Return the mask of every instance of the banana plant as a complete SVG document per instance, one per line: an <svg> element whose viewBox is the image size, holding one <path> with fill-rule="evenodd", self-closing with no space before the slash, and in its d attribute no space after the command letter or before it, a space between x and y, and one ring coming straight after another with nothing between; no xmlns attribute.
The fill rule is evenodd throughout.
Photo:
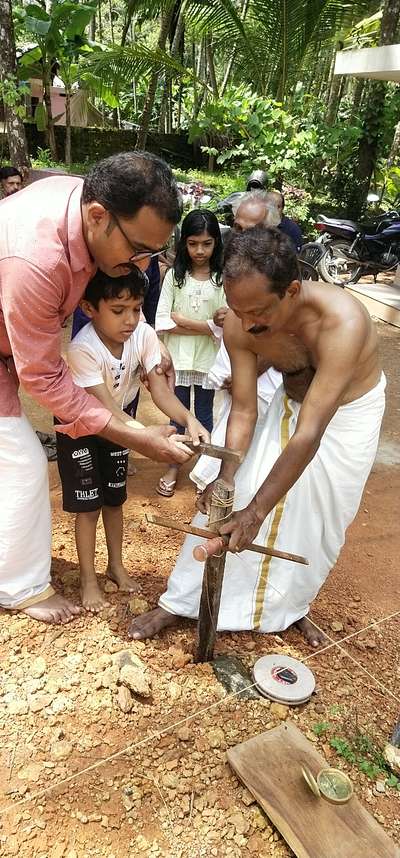
<svg viewBox="0 0 400 858"><path fill-rule="evenodd" d="M32 36L36 42L36 46L24 53L20 60L21 73L26 76L35 76L41 79L43 87L43 102L37 105L35 119L39 129L46 130L48 143L52 158L57 161L57 151L51 102L51 84L56 68L61 69L66 91L66 113L69 108L72 87L77 77L77 61L80 54L91 49L85 35L85 30L96 10L97 2L77 3L70 0L58 0L50 5L49 12L37 3L30 3L20 9L20 16L26 33ZM70 161L70 122L66 134L68 151L67 155Z"/></svg>

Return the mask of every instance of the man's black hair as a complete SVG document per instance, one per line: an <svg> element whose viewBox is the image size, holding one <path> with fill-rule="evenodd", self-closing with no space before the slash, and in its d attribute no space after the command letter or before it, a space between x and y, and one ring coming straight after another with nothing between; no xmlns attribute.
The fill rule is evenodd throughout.
<svg viewBox="0 0 400 858"><path fill-rule="evenodd" d="M14 176L19 176L23 181L23 177L20 171L16 168L12 166L6 166L1 168L0 169L0 181L6 180Z"/></svg>
<svg viewBox="0 0 400 858"><path fill-rule="evenodd" d="M97 202L116 215L126 219L133 218L144 205L155 209L160 218L174 224L179 222L182 212L180 193L170 168L163 160L150 153L130 151L113 155L95 164L84 179L82 198L83 203Z"/></svg>
<svg viewBox="0 0 400 858"><path fill-rule="evenodd" d="M232 230L225 249L224 270L224 277L228 280L234 280L251 274L255 271L265 276L271 282L270 291L277 293L279 297L283 298L290 283L294 280L301 280L296 252L290 238L277 229L257 226L240 232Z"/></svg>
<svg viewBox="0 0 400 858"><path fill-rule="evenodd" d="M138 299L146 296L149 281L147 277L140 269L134 269L127 275L116 277L110 277L100 270L98 270L86 288L83 299L87 301L97 310L101 299L108 300L119 297L123 291L127 290L132 298Z"/></svg>

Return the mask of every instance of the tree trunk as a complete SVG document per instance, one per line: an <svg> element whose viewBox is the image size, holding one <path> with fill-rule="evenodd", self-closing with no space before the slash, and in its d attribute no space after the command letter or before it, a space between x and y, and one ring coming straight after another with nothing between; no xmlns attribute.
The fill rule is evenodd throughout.
<svg viewBox="0 0 400 858"><path fill-rule="evenodd" d="M358 162L355 173L355 180L353 186L353 192L349 201L349 215L355 219L359 218L367 196L371 179L378 153L379 135L381 131L386 91L386 85L379 81L370 82L369 87L363 126L363 134L359 141ZM400 0L385 0L381 25L381 31L379 45L383 46L395 43L400 13Z"/></svg>
<svg viewBox="0 0 400 858"><path fill-rule="evenodd" d="M395 129L391 148L387 162L387 166L391 167L397 158L400 151L400 122L396 125Z"/></svg>
<svg viewBox="0 0 400 858"><path fill-rule="evenodd" d="M72 159L71 156L71 109L70 111L71 103L71 92L69 87L65 87L65 111L66 125L65 148L65 162L68 168L69 166L70 168Z"/></svg>
<svg viewBox="0 0 400 858"><path fill-rule="evenodd" d="M153 109L159 74L158 70L151 75L148 90L143 109L141 125L137 136L136 149L141 150L145 149ZM160 30L157 45L157 50L165 51L166 43L173 13L173 7L171 3L170 8L166 10L161 19Z"/></svg>
<svg viewBox="0 0 400 858"><path fill-rule="evenodd" d="M225 72L223 80L220 91L221 98L223 96L226 90L232 71L235 60L237 48L237 42L235 42ZM250 0L243 0L241 15L241 21L244 22L246 18L249 6Z"/></svg>
<svg viewBox="0 0 400 858"><path fill-rule="evenodd" d="M90 25L90 37L91 41L95 41L96 35L96 15L94 14L91 20Z"/></svg>
<svg viewBox="0 0 400 858"><path fill-rule="evenodd" d="M358 79L354 88L353 101L351 113L350 118L350 123L351 125L358 114L360 109L365 83L365 79Z"/></svg>
<svg viewBox="0 0 400 858"><path fill-rule="evenodd" d="M103 26L101 8L101 4L102 0L99 0L98 9L98 15L99 35L99 39L101 43L103 40Z"/></svg>
<svg viewBox="0 0 400 858"><path fill-rule="evenodd" d="M43 77L42 81L43 85L43 101L46 109L47 119L46 142L51 154L52 159L57 162L58 156L55 134L52 112L51 97L51 81L50 68L43 67Z"/></svg>
<svg viewBox="0 0 400 858"><path fill-rule="evenodd" d="M0 43L2 47L0 53L0 81L16 78L16 59L14 33L10 0L0 0ZM5 119L10 159L13 165L25 172L30 166L30 162L24 125L22 120L13 109L4 102Z"/></svg>
<svg viewBox="0 0 400 858"><path fill-rule="evenodd" d="M212 45L210 37L207 37L206 44L206 53L208 68L213 96L215 100L218 100L219 94L217 82L214 62L214 58Z"/></svg>

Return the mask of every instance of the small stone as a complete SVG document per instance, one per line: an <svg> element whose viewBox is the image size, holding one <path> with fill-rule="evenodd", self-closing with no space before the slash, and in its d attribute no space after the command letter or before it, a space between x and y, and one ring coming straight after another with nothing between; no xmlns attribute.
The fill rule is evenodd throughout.
<svg viewBox="0 0 400 858"><path fill-rule="evenodd" d="M389 743L385 747L383 753L385 759L394 773L400 777L400 748L396 747Z"/></svg>
<svg viewBox="0 0 400 858"><path fill-rule="evenodd" d="M178 729L177 734L178 739L185 742L189 740L191 735L190 732L189 728L185 725L184 725Z"/></svg>
<svg viewBox="0 0 400 858"><path fill-rule="evenodd" d="M118 592L118 587L114 582L110 580L106 580L106 581L104 585L104 592L108 594L112 594Z"/></svg>
<svg viewBox="0 0 400 858"><path fill-rule="evenodd" d="M8 705L8 711L10 715L18 716L28 714L29 708L26 700L18 699L11 701Z"/></svg>
<svg viewBox="0 0 400 858"><path fill-rule="evenodd" d="M176 647L170 647L169 652L172 657L172 666L177 669L180 669L184 667L189 663L193 661L193 655L189 653L185 653L183 650Z"/></svg>
<svg viewBox="0 0 400 858"><path fill-rule="evenodd" d="M378 780L375 784L375 788L376 792L381 793L385 793L386 789L385 784L385 782L381 780Z"/></svg>
<svg viewBox="0 0 400 858"><path fill-rule="evenodd" d="M66 740L61 740L55 742L51 745L50 754L52 760L56 762L64 760L68 758L72 752L73 748L72 744Z"/></svg>
<svg viewBox="0 0 400 858"><path fill-rule="evenodd" d="M280 720L285 720L289 713L289 707L279 703L273 702L272 701L270 709L271 716L277 717Z"/></svg>
<svg viewBox="0 0 400 858"><path fill-rule="evenodd" d="M369 649L375 649L377 646L375 639L371 638L364 638L363 643L364 641L364 646Z"/></svg>
<svg viewBox="0 0 400 858"><path fill-rule="evenodd" d="M255 803L255 799L253 795L246 789L248 788L244 788L242 792L241 799L243 803L247 806L250 806Z"/></svg>
<svg viewBox="0 0 400 858"><path fill-rule="evenodd" d="M83 824L87 824L89 820L87 815L82 813L79 811L77 812L76 813L76 819Z"/></svg>
<svg viewBox="0 0 400 858"><path fill-rule="evenodd" d="M31 676L35 678L39 678L43 676L46 671L47 667L46 661L42 656L38 656L38 657L34 659L30 667L30 672Z"/></svg>
<svg viewBox="0 0 400 858"><path fill-rule="evenodd" d="M29 710L33 713L37 713L41 711L51 704L53 700L53 695L49 694L44 694L29 698Z"/></svg>
<svg viewBox="0 0 400 858"><path fill-rule="evenodd" d="M240 811L237 812L228 817L227 822L234 827L236 834L244 835L248 831L249 827L249 822Z"/></svg>
<svg viewBox="0 0 400 858"><path fill-rule="evenodd" d="M220 748L225 745L225 736L224 731L220 728L213 728L207 732L207 738L210 748Z"/></svg>
<svg viewBox="0 0 400 858"><path fill-rule="evenodd" d="M260 834L252 834L247 843L247 848L249 852L254 854L258 856L261 852L264 846L264 842Z"/></svg>
<svg viewBox="0 0 400 858"><path fill-rule="evenodd" d="M267 823L260 809L256 807L252 820L253 827L261 831L267 829Z"/></svg>
<svg viewBox="0 0 400 858"><path fill-rule="evenodd" d="M334 621L331 623L331 627L332 631L336 632L340 632L343 631L344 627L342 622L338 621Z"/></svg>
<svg viewBox="0 0 400 858"><path fill-rule="evenodd" d="M129 602L129 608L132 614L136 616L148 612L150 607L148 602L144 599L136 596L132 598Z"/></svg>
<svg viewBox="0 0 400 858"><path fill-rule="evenodd" d="M140 696L147 697L151 696L151 688L149 679L145 675L143 671L134 665L126 664L121 669L119 675L119 682L127 687L132 691Z"/></svg>
<svg viewBox="0 0 400 858"><path fill-rule="evenodd" d="M38 781L41 775L43 767L41 763L35 762L31 762L17 773L20 780L26 780L34 782Z"/></svg>
<svg viewBox="0 0 400 858"><path fill-rule="evenodd" d="M119 707L121 711L127 714L132 710L133 702L130 690L125 686L120 686L118 690L117 698L117 702Z"/></svg>

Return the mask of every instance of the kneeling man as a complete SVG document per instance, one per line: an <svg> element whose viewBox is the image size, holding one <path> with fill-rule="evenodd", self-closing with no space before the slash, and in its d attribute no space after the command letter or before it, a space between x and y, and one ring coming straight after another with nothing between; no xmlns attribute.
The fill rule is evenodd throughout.
<svg viewBox="0 0 400 858"><path fill-rule="evenodd" d="M217 628L223 630L281 631L296 622L312 645L317 646L322 638L307 617L310 606L338 557L348 527L357 513L362 493L375 458L385 403L385 378L378 362L376 329L367 312L357 299L337 287L299 280L296 256L287 237L275 230L258 227L231 236L225 255L224 285L229 309L224 325L224 338L232 364L232 406L227 426L225 446L247 453L243 463L237 471L232 463L223 462L218 475L235 484L234 517L219 530L230 538ZM199 540L191 536L186 539L158 609L134 620L130 629L132 638L149 637L181 616L194 617L198 615L203 566L191 559L192 548ZM283 385L279 387L266 414L257 413L257 362L260 358L283 374ZM249 553L245 547L253 541L308 557L309 566ZM212 481L201 494L194 523L204 526L213 488Z"/></svg>

